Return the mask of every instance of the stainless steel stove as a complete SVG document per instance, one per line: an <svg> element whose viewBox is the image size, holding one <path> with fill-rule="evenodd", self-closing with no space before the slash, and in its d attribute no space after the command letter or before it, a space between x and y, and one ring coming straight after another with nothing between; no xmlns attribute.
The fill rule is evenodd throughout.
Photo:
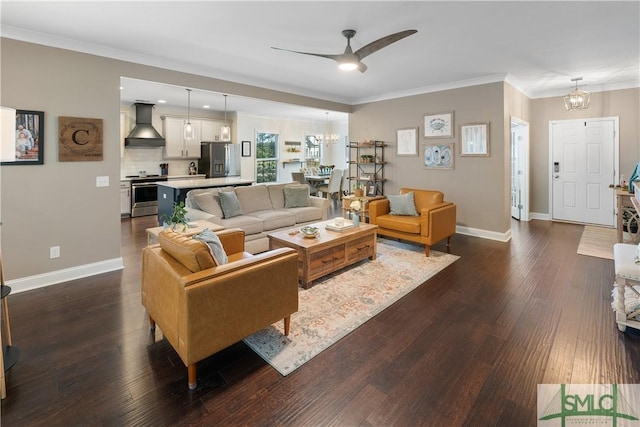
<svg viewBox="0 0 640 427"><path fill-rule="evenodd" d="M158 175L147 175L144 177L137 176L126 176L131 179L131 187L132 191L131 204L131 217L135 217L151 215L155 215L158 213L157 184L158 181L167 181L167 177Z"/></svg>

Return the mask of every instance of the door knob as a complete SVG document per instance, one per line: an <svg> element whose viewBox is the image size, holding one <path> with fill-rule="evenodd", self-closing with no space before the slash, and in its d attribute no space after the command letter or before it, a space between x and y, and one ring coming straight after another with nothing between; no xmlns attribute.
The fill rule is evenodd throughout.
<svg viewBox="0 0 640 427"><path fill-rule="evenodd" d="M557 178L555 179L559 178L559 175L554 175L554 178Z"/></svg>

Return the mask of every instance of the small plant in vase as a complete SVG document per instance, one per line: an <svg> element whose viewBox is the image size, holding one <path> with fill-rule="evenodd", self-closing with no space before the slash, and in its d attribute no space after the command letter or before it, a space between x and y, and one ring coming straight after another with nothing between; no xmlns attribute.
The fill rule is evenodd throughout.
<svg viewBox="0 0 640 427"><path fill-rule="evenodd" d="M174 203L172 213L169 215L164 215L162 216L165 226L171 228L176 231L185 231L188 227L188 221L186 217L187 211L183 201L178 203Z"/></svg>
<svg viewBox="0 0 640 427"><path fill-rule="evenodd" d="M350 205L350 208L352 212L352 221L355 226L359 226L360 218L364 216L364 205L368 202L364 199L359 199L359 198L352 201Z"/></svg>
<svg viewBox="0 0 640 427"><path fill-rule="evenodd" d="M359 183L355 185L354 191L354 195L357 197L362 197L364 194L364 192L362 184L359 184Z"/></svg>

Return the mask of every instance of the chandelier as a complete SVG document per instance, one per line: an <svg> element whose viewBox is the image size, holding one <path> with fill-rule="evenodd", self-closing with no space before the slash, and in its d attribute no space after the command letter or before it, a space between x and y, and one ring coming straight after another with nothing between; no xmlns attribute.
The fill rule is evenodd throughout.
<svg viewBox="0 0 640 427"><path fill-rule="evenodd" d="M578 86L578 81L582 81L582 77L580 77L571 79L571 81L575 81L575 89L567 95L563 97L566 111L576 110L583 110L588 109L590 101L590 93L579 89Z"/></svg>

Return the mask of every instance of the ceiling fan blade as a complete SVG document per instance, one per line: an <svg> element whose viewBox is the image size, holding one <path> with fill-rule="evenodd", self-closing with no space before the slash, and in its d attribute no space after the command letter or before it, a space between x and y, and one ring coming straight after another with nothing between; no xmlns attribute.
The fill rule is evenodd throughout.
<svg viewBox="0 0 640 427"><path fill-rule="evenodd" d="M375 41L370 43L363 47L357 50L355 53L360 59L362 59L391 44L411 35L416 33L418 30L406 30L400 32L383 37Z"/></svg>
<svg viewBox="0 0 640 427"><path fill-rule="evenodd" d="M290 52L299 54L308 55L325 58L329 59L336 60L340 57L340 55L322 54L316 53L312 53L297 51L286 49L274 47L272 47L272 49Z"/></svg>
<svg viewBox="0 0 640 427"><path fill-rule="evenodd" d="M358 65L358 70L362 73L363 73L369 68L363 62L359 62Z"/></svg>

